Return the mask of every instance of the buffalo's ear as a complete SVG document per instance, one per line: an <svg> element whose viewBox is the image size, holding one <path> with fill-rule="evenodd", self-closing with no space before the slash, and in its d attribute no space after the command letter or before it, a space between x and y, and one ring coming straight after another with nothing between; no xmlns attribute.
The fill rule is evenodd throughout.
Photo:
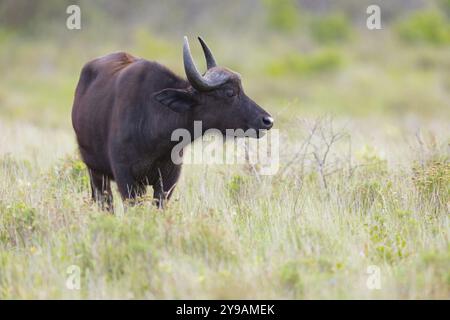
<svg viewBox="0 0 450 320"><path fill-rule="evenodd" d="M192 107L197 104L197 102L193 95L187 91L182 89L164 89L154 94L155 99L162 104L168 107L172 110L179 113L186 112Z"/></svg>

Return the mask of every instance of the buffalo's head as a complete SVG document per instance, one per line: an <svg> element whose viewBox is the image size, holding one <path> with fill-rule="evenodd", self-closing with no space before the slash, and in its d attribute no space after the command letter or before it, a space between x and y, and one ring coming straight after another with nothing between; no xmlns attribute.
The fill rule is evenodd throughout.
<svg viewBox="0 0 450 320"><path fill-rule="evenodd" d="M203 130L214 128L225 134L227 129L248 131L250 136L260 136L260 130L269 130L273 125L273 117L245 94L241 82L241 78L239 74L228 69L217 65L212 53L202 38L198 37L204 52L207 64L207 70L202 76L196 67L191 54L187 37L184 37L183 55L185 72L190 86L184 89L165 89L159 92L155 96L158 101L174 111L181 113L189 113L193 120L202 121Z"/></svg>

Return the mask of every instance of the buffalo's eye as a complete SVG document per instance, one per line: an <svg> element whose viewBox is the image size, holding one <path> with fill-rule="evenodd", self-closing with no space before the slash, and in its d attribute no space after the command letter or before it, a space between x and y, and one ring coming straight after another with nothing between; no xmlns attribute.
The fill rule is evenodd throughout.
<svg viewBox="0 0 450 320"><path fill-rule="evenodd" d="M232 89L227 89L225 92L225 93L228 97L232 97L236 95L235 91Z"/></svg>

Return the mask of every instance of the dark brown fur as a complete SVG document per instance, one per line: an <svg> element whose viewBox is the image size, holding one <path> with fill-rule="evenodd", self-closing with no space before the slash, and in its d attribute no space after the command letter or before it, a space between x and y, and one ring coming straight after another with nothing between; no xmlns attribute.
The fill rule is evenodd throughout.
<svg viewBox="0 0 450 320"><path fill-rule="evenodd" d="M76 91L72 113L72 119L81 155L89 170L93 198L112 210L112 196L110 182L114 180L123 199L134 199L145 194L147 185L153 186L155 198L161 207L164 200L170 198L180 174L181 166L173 163L170 157L172 148L177 142L171 141L171 134L175 129L184 128L193 133L193 120L202 120L203 129L216 128L224 132L228 128L232 129L265 128L260 119L269 115L244 94L238 75L224 68L215 67L216 72L230 73L230 80L219 88L206 92L198 92L189 83L158 63L134 57L126 53L113 53L87 63L82 70Z"/></svg>

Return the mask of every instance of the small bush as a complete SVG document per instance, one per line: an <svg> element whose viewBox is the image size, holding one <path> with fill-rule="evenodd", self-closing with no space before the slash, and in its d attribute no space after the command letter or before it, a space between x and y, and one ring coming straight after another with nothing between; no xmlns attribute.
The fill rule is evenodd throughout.
<svg viewBox="0 0 450 320"><path fill-rule="evenodd" d="M228 183L227 188L228 194L232 199L237 200L241 197L245 197L246 195L246 187L248 183L248 179L244 176L242 176L237 174L232 177Z"/></svg>
<svg viewBox="0 0 450 320"><path fill-rule="evenodd" d="M424 12L418 12L413 14L406 20L397 24L397 31L400 38L407 43L418 44L420 43L438 45L450 44L450 26L443 15L437 11L426 11Z"/></svg>
<svg viewBox="0 0 450 320"><path fill-rule="evenodd" d="M37 226L36 219L36 209L29 207L25 202L18 202L7 205L0 204L0 213L1 217L0 230L0 242L7 245L17 246L18 245L25 245L28 241L35 230Z"/></svg>

